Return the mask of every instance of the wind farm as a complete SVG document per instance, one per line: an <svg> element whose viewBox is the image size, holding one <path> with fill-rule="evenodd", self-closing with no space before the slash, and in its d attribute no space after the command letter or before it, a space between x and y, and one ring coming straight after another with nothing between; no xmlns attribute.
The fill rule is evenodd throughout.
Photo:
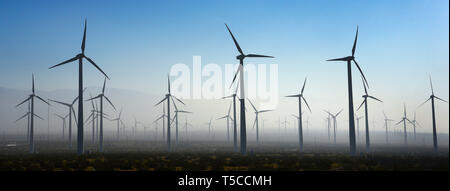
<svg viewBox="0 0 450 191"><path fill-rule="evenodd" d="M411 32L410 36L402 36L405 30L396 26L390 29L366 16L347 18L333 11L342 21L330 23L309 10L301 14L311 15L314 22L306 22L300 13L290 13L300 24L280 13L273 13L277 21L258 13L262 19L251 15L232 16L224 10L212 7L204 10L217 9L218 17L210 18L200 11L197 16L184 10L186 23L180 15L166 17L170 12L154 11L152 15L140 9L134 10L137 15L127 14L119 20L116 15L119 9L106 6L111 18L89 11L84 14L78 12L74 18L65 18L64 23L52 18L60 27L51 26L39 20L43 27L27 22L14 24L5 22L12 32L4 34L1 57L11 64L9 71L0 71L0 131L4 133L0 145L0 171L286 171L429 171L448 171L449 126L448 79L448 52L433 49L433 45L441 47L449 44L433 38L434 45L422 41L441 29L436 25L433 31ZM81 33L81 52L68 60L66 56L80 49L73 46L80 41ZM425 47L411 44L412 40L404 38L420 39ZM23 25L36 33L20 30L17 25ZM262 2L265 12L269 11L267 2ZM286 13L293 11L282 5ZM417 22L435 25L426 20ZM27 46L33 47L37 52L30 51ZM8 53L18 58L12 60ZM31 95L29 89L31 72Z"/></svg>

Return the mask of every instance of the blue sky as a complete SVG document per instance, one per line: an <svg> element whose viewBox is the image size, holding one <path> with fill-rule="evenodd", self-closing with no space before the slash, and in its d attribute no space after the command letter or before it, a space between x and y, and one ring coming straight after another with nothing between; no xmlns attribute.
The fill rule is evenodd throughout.
<svg viewBox="0 0 450 191"><path fill-rule="evenodd" d="M391 113L400 113L398 106L405 102L415 107L429 95L428 74L432 75L436 93L448 101L449 83L449 2L445 0L386 0L372 1L364 0L352 1L348 0L272 1L71 1L16 1L3 0L0 4L0 66L0 87L28 89L30 85L30 73L35 72L38 88L46 90L76 88L77 80L76 63L52 70L47 67L76 55L80 50L84 18L88 18L86 54L99 64L111 78L110 87L138 90L149 93L162 94L165 89L165 78L171 66L177 63L192 64L192 56L201 55L203 64L214 63L221 65L236 63L237 52L224 25L228 24L245 52L275 55L275 60L248 60L255 64L279 64L280 96L297 92L305 76L308 76L309 97L319 111L325 107L335 110L347 104L346 67L340 63L327 63L326 59L350 55L356 26L359 25L360 31L356 56L371 85L371 92L392 103ZM100 86L103 78L93 67L85 65L85 86ZM360 80L354 67L355 105L359 105L361 89ZM446 127L442 130L448 132L448 105L443 105L442 109Z"/></svg>

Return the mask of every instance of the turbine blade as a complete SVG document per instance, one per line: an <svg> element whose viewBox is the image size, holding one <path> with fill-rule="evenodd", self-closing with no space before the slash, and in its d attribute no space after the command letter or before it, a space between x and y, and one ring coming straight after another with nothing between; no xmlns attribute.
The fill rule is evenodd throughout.
<svg viewBox="0 0 450 191"><path fill-rule="evenodd" d="M384 102L379 99L375 97L369 95L368 97L380 102Z"/></svg>
<svg viewBox="0 0 450 191"><path fill-rule="evenodd" d="M169 95L171 92L170 83L170 79L168 74L168 89Z"/></svg>
<svg viewBox="0 0 450 191"><path fill-rule="evenodd" d="M33 95L35 92L34 79L34 74L32 74L32 91Z"/></svg>
<svg viewBox="0 0 450 191"><path fill-rule="evenodd" d="M110 104L113 108L115 110L116 110L115 106L113 104L109 99L108 97L104 96L104 97Z"/></svg>
<svg viewBox="0 0 450 191"><path fill-rule="evenodd" d="M272 111L274 110L262 110L257 113L262 113Z"/></svg>
<svg viewBox="0 0 450 191"><path fill-rule="evenodd" d="M334 116L336 117L344 110L342 109Z"/></svg>
<svg viewBox="0 0 450 191"><path fill-rule="evenodd" d="M237 41L229 28L227 24L225 24L227 28L227 29L231 36L234 42L236 47L240 53L241 55L245 55L244 54Z"/></svg>
<svg viewBox="0 0 450 191"><path fill-rule="evenodd" d="M154 105L155 106L159 105L161 103L167 99L167 97L165 97L165 98L161 100L161 101Z"/></svg>
<svg viewBox="0 0 450 191"><path fill-rule="evenodd" d="M257 119L256 117L252 126L252 128L253 130L256 124Z"/></svg>
<svg viewBox="0 0 450 191"><path fill-rule="evenodd" d="M383 114L386 120L387 119L388 119L384 111L383 110Z"/></svg>
<svg viewBox="0 0 450 191"><path fill-rule="evenodd" d="M229 116L225 116L215 119L218 120L223 119L228 117Z"/></svg>
<svg viewBox="0 0 450 191"><path fill-rule="evenodd" d="M359 65L356 61L356 60L353 59L353 61L357 67L361 74L365 83L366 83L368 89L369 88L370 88L368 83Z"/></svg>
<svg viewBox="0 0 450 191"><path fill-rule="evenodd" d="M87 60L95 67L102 73L106 76L105 77L109 79L109 78L103 70L88 57L86 56L83 57L87 59L85 60Z"/></svg>
<svg viewBox="0 0 450 191"><path fill-rule="evenodd" d="M62 102L50 99L49 100L51 101L65 106L70 107L71 107L71 105L67 103Z"/></svg>
<svg viewBox="0 0 450 191"><path fill-rule="evenodd" d="M436 96L433 97L441 101L448 103L447 101L440 98Z"/></svg>
<svg viewBox="0 0 450 191"><path fill-rule="evenodd" d="M87 19L85 19L85 24L83 37L81 49L82 51L83 54L85 50L86 33L87 25Z"/></svg>
<svg viewBox="0 0 450 191"><path fill-rule="evenodd" d="M247 100L248 100L255 111L256 113L257 111L257 110L253 104L250 100L250 99L247 98Z"/></svg>
<svg viewBox="0 0 450 191"><path fill-rule="evenodd" d="M106 81L106 77L105 77L103 86L102 90L102 94L104 94L105 90Z"/></svg>
<svg viewBox="0 0 450 191"><path fill-rule="evenodd" d="M305 103L307 107L310 112L311 114L312 112L308 103L304 97L302 95L302 98Z"/></svg>
<svg viewBox="0 0 450 191"><path fill-rule="evenodd" d="M187 105L182 101L180 100L182 99L177 98L177 97L172 95L171 97L173 97L178 101L184 105Z"/></svg>
<svg viewBox="0 0 450 191"><path fill-rule="evenodd" d="M406 119L402 119L402 120L395 124L396 125L397 125L404 121Z"/></svg>
<svg viewBox="0 0 450 191"><path fill-rule="evenodd" d="M16 105L17 108L19 106L31 99L31 96L28 97L28 98Z"/></svg>
<svg viewBox="0 0 450 191"><path fill-rule="evenodd" d="M363 106L366 101L366 100L365 98L358 108L357 111L359 111L359 109Z"/></svg>
<svg viewBox="0 0 450 191"><path fill-rule="evenodd" d="M298 119L299 119L299 117L293 114L291 114L292 116Z"/></svg>
<svg viewBox="0 0 450 191"><path fill-rule="evenodd" d="M290 95L284 97L300 97L301 94L298 94L294 95Z"/></svg>
<svg viewBox="0 0 450 191"><path fill-rule="evenodd" d="M176 111L178 110L178 109L175 102L172 95L171 97L170 95L170 98L172 101Z"/></svg>
<svg viewBox="0 0 450 191"><path fill-rule="evenodd" d="M230 102L229 109L228 108L228 113L226 114L230 115L231 108L232 104L232 102Z"/></svg>
<svg viewBox="0 0 450 191"><path fill-rule="evenodd" d="M33 114L33 115L42 120L44 120L44 119L36 114Z"/></svg>
<svg viewBox="0 0 450 191"><path fill-rule="evenodd" d="M72 113L76 124L77 124L77 120L78 122L75 111L73 107L71 107Z"/></svg>
<svg viewBox="0 0 450 191"><path fill-rule="evenodd" d="M369 95L368 94L365 82L363 78L362 77L361 75L361 80L362 80L365 93L365 95Z"/></svg>
<svg viewBox="0 0 450 191"><path fill-rule="evenodd" d="M433 96L434 94L433 85L432 84L431 75L429 75L430 85L432 93Z"/></svg>
<svg viewBox="0 0 450 191"><path fill-rule="evenodd" d="M247 57L262 57L271 58L275 58L272 56L263 55L253 54L248 54L244 56Z"/></svg>
<svg viewBox="0 0 450 191"><path fill-rule="evenodd" d="M28 111L27 113L16 120L15 123L19 121L30 114L29 113Z"/></svg>
<svg viewBox="0 0 450 191"><path fill-rule="evenodd" d="M303 93L307 79L306 76L305 78L302 89L301 90L301 94L303 94Z"/></svg>
<svg viewBox="0 0 450 191"><path fill-rule="evenodd" d="M354 56L356 48L358 35L358 31L359 27L357 25L357 29L354 42L352 50L352 56Z"/></svg>
<svg viewBox="0 0 450 191"><path fill-rule="evenodd" d="M65 65L64 64L72 62L78 59L78 56L76 56L72 58L58 64L50 67L48 68L51 69L57 67L61 65Z"/></svg>
<svg viewBox="0 0 450 191"><path fill-rule="evenodd" d="M234 97L231 95L229 96L227 96L220 98L223 99Z"/></svg>
<svg viewBox="0 0 450 191"><path fill-rule="evenodd" d="M343 57L344 58L329 59L325 61L347 61L347 58Z"/></svg>
<svg viewBox="0 0 450 191"><path fill-rule="evenodd" d="M38 96L35 97L37 98L48 105L51 105L49 103L40 97Z"/></svg>
<svg viewBox="0 0 450 191"><path fill-rule="evenodd" d="M231 85L230 83L230 89L236 79L237 76L240 71L240 70L242 66L243 65L239 64L238 69L235 74L233 78ZM236 85L236 89L239 89L237 87Z"/></svg>
<svg viewBox="0 0 450 191"><path fill-rule="evenodd" d="M102 95L100 94L97 96L92 98L92 97L89 99L88 99L84 101L89 101L100 98Z"/></svg>

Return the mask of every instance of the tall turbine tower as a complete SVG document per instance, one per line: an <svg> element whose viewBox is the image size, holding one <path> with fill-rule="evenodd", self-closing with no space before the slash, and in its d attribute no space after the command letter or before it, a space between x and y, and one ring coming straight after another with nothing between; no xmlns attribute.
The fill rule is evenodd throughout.
<svg viewBox="0 0 450 191"><path fill-rule="evenodd" d="M244 84L244 70L243 72L244 59L248 57L259 57L274 58L271 56L260 55L254 54L244 54L238 43L227 25L225 24L234 42L236 47L240 54L235 58L240 61L239 62L239 66L238 70L234 76L232 83L234 83L238 73L241 75L239 75L240 87L240 94L239 98L240 102L240 123L241 129L240 127L241 134L240 132L241 140L241 154L245 155L246 153L247 142L246 137L246 127L245 106L245 98L244 91L245 93Z"/></svg>
<svg viewBox="0 0 450 191"><path fill-rule="evenodd" d="M109 77L95 64L93 60L92 60L84 54L85 50L86 32L87 23L87 19L86 18L85 23L83 38L81 48L81 53L70 59L58 64L51 67L49 69L69 63L78 60L79 77L78 86L78 94L79 92L78 99L83 100L83 57L95 67L109 79ZM83 154L84 150L84 143L83 145L84 140L83 135L84 131L83 114L83 101L78 101L78 119L77 140L77 151L78 155L79 155Z"/></svg>

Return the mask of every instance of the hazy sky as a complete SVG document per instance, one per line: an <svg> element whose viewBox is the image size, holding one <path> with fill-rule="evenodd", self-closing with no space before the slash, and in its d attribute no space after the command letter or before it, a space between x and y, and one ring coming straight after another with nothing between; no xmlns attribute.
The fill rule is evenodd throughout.
<svg viewBox="0 0 450 191"><path fill-rule="evenodd" d="M360 30L356 56L371 86L370 93L385 101L381 103L369 102L376 121L382 119L382 109L397 121L402 113L402 104L406 103L409 116L417 109L419 119L425 125L430 124L430 105L416 109L430 94L428 75L432 74L436 96L449 100L449 2L445 0L434 0L324 1L319 0L301 1L100 1L12 1L2 0L0 4L0 66L0 87L28 89L30 85L30 74L34 71L38 89L46 90L77 88L77 64L71 64L48 71L48 67L75 56L80 50L84 18L88 18L86 53L111 77L109 87L137 90L141 92L164 95L166 88L166 76L173 64L182 63L192 65L192 56L202 56L202 64L215 63L221 65L238 63L235 59L237 52L223 23L228 24L245 52L273 55L276 59L248 59L248 63L263 64L279 64L279 96L297 93L305 76L309 76L305 94L312 108L314 118L319 126L324 115L323 108L335 111L344 107L343 122L347 117L347 77L345 63L326 63L326 59L350 55L357 24ZM448 132L448 121L449 109L447 103L437 102L439 132ZM85 65L85 86L100 86L104 77L90 65ZM276 117L296 112L296 100L281 98ZM362 87L357 69L353 68L355 107L361 103ZM425 131L431 130L428 126Z"/></svg>

